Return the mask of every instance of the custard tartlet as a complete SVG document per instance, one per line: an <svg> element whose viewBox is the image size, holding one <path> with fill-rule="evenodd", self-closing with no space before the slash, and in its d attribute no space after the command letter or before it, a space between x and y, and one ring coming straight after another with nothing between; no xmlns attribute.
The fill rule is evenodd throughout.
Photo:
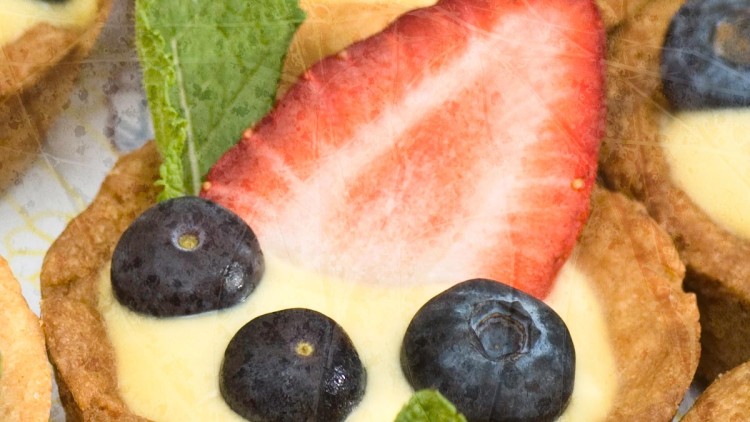
<svg viewBox="0 0 750 422"><path fill-rule="evenodd" d="M608 111L607 134L603 143L600 158L601 171L608 185L643 202L651 215L672 237L686 266L685 289L697 294L702 326L702 352L698 375L708 380L750 359L747 343L750 339L750 240L719 220L707 210L719 204L720 211L729 211L735 208L727 198L712 204L701 202L695 194L689 193L683 174L707 170L709 159L717 160L723 154L717 145L691 144L689 136L666 145L666 135L676 127L689 132L703 131L711 138L719 139L721 130L743 130L733 126L739 120L727 120L717 125L689 126L696 115L710 123L720 115L739 113L737 107L715 106L698 108L686 107L682 110L667 100L663 90L662 74L667 81L680 80L663 69L663 46L670 23L683 4L682 0L661 0L650 3L638 15L611 34L608 56ZM726 179L709 182L706 176L704 190L712 195L734 180ZM696 161L681 163L673 148L691 149ZM744 142L740 136L734 143ZM737 170L736 177L741 177L741 170ZM728 161L722 167L731 167ZM717 34L713 42L719 43Z"/></svg>
<svg viewBox="0 0 750 422"><path fill-rule="evenodd" d="M87 57L108 17L111 6L111 0L66 0L62 2L46 2L42 0L12 0L0 7L0 85L0 192L19 179L20 174L37 155L40 150L48 129L56 116L62 111L74 86L81 61Z"/></svg>
<svg viewBox="0 0 750 422"><path fill-rule="evenodd" d="M593 388L602 395L596 403L586 402L582 406L604 408L600 416L609 420L671 420L692 379L700 355L698 313L694 295L681 290L684 268L670 238L647 214L643 207L619 194L597 187L591 199L591 215L569 261L588 279L584 290L592 292L590 302L580 290L564 291L563 300L569 309L597 309L596 313L585 318L603 321L602 330L592 334L603 340L605 353L582 363L611 362L606 384ZM64 407L71 419L143 420L122 387L125 376L119 373L118 352L102 309L114 302L102 303L101 285L118 240L134 219L154 204L158 190L154 183L158 175L159 156L153 144L149 144L121 158L103 184L92 204L70 223L48 252L42 270L42 311L51 359L55 367ZM331 290L331 302L348 301ZM291 71L289 80L299 71ZM324 22L321 28L332 27Z"/></svg>

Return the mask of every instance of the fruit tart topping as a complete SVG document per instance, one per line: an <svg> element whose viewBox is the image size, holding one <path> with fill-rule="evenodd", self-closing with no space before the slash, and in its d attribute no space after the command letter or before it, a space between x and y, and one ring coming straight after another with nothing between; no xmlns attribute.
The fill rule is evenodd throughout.
<svg viewBox="0 0 750 422"><path fill-rule="evenodd" d="M402 344L401 363L405 376L414 389L434 388L441 392L471 421L551 421L561 414L567 405L573 390L575 370L575 351L570 334L563 320L547 305L531 296L504 284L486 279L472 279L459 284L434 297L419 310L410 323Z"/></svg>
<svg viewBox="0 0 750 422"><path fill-rule="evenodd" d="M245 222L226 209L210 201L196 197L181 197L157 204L146 211L135 220L122 235L114 251L111 268L111 280L114 295L121 304L136 312L161 317L188 315L226 308L243 301L259 283L264 270L263 256L254 233Z"/></svg>
<svg viewBox="0 0 750 422"><path fill-rule="evenodd" d="M594 2L562 0L488 1L442 0L435 6L406 13L382 32L314 65L286 94L271 112L213 166L207 178L211 186L201 194L232 209L252 226L266 249L301 267L347 280L389 284L462 280L476 275L503 280L540 298L549 292L555 275L570 252L588 214L589 196L596 172L596 155L603 128L603 31Z"/></svg>
<svg viewBox="0 0 750 422"><path fill-rule="evenodd" d="M743 0L688 0L673 17L668 29L663 48L661 70L664 93L674 107L682 109L695 109L717 107L739 107L750 106L750 3Z"/></svg>
<svg viewBox="0 0 750 422"><path fill-rule="evenodd" d="M284 310L262 315L250 321L238 331L227 346L220 372L220 391L225 400L232 409L243 417L255 422L311 421L332 422L344 420L364 395L366 383L366 373L358 354L348 335L335 321L320 313L312 310L299 308Z"/></svg>

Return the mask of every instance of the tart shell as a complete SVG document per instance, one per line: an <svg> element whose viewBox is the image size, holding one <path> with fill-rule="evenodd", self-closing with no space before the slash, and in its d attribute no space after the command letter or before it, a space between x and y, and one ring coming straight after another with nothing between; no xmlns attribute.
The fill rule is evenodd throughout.
<svg viewBox="0 0 750 422"><path fill-rule="evenodd" d="M593 287L604 311L617 368L618 387L608 420L670 420L690 383L698 361L699 349L698 315L694 296L683 292L680 286L684 269L669 238L647 215L642 207L620 195L598 188L594 191L591 217L574 252L573 258L582 269L597 281ZM158 155L152 142L140 149L120 159L90 206L71 222L46 255L42 271L42 312L51 360L55 366L65 408L71 420L143 420L131 413L118 393L115 357L97 306L98 292L97 288L100 271L109 259L120 235L134 218L152 204L157 193L153 183L158 175Z"/></svg>
<svg viewBox="0 0 750 422"><path fill-rule="evenodd" d="M7 422L40 422L49 420L51 405L52 374L45 349L43 334L40 321L29 308L22 294L20 286L12 274L6 261L0 257L0 331L0 420Z"/></svg>
<svg viewBox="0 0 750 422"><path fill-rule="evenodd" d="M721 375L705 390L681 421L686 422L717 421L738 422L750 420L750 391L747 387L750 383L750 362L747 362Z"/></svg>
<svg viewBox="0 0 750 422"><path fill-rule="evenodd" d="M697 293L702 325L702 353L698 373L699 377L710 381L719 374L750 359L750 278L750 242L739 238L713 222L688 196L671 181L669 167L659 143L660 117L671 109L662 93L659 68L662 43L671 18L681 5L682 0L659 0L649 4L638 15L611 34L608 47L608 110L607 133L600 153L600 169L609 186L643 202L651 215L671 235L686 266L685 289Z"/></svg>
<svg viewBox="0 0 750 422"><path fill-rule="evenodd" d="M1 46L0 67L0 193L12 184L38 154L48 129L54 119L64 108L79 73L80 62L89 54L109 14L112 0L98 0L98 13L92 24L83 30L60 28L44 23L35 25L16 40Z"/></svg>

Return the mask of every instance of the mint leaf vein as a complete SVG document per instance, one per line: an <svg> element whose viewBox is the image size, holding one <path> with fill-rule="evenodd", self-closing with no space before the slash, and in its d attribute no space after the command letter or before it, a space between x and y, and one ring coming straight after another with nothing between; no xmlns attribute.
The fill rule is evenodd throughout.
<svg viewBox="0 0 750 422"><path fill-rule="evenodd" d="M285 55L292 36L305 17L296 0L197 0L185 2L150 0L136 0L136 45L144 72L144 82L154 125L156 143L162 157L159 185L165 187L159 199L198 193L204 176L217 159L240 138L244 129L254 124L272 107Z"/></svg>

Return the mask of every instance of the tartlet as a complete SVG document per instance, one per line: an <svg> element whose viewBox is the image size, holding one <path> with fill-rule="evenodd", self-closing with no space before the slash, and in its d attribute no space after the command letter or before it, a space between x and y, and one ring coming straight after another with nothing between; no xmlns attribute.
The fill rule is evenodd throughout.
<svg viewBox="0 0 750 422"><path fill-rule="evenodd" d="M691 380L699 357L699 328L694 296L683 292L680 286L684 269L669 238L646 214L642 207L620 195L597 188L592 198L592 215L573 254L578 264L597 281L593 288L604 311L617 367L618 389L609 416L609 420L670 420ZM159 157L152 143L122 158L105 181L98 195L89 208L73 220L51 248L45 258L42 274L42 312L51 360L55 367L65 409L71 420L139 420L127 407L118 391L115 358L103 323L97 309L99 273L110 258L117 240L133 218L151 205L157 192L152 182L157 178Z"/></svg>
<svg viewBox="0 0 750 422"><path fill-rule="evenodd" d="M750 243L720 226L672 180L666 154L662 149L659 131L662 116L672 110L663 94L660 67L662 44L670 21L683 2L679 0L661 0L650 3L638 15L610 35L608 58L608 109L607 134L601 148L600 167L607 184L643 202L651 215L670 233L686 266L685 289L697 293L702 325L702 353L697 375L711 381L719 374L750 359L747 343L750 339Z"/></svg>
<svg viewBox="0 0 750 422"><path fill-rule="evenodd" d="M0 332L0 419L9 422L36 422L47 421L50 415L52 379L50 366L47 358L40 320L29 308L22 294L20 286L14 277L6 261L0 256L0 320L0 324L3 328Z"/></svg>
<svg viewBox="0 0 750 422"><path fill-rule="evenodd" d="M750 381L750 362L747 362L719 376L698 398L694 404L681 420L685 422L716 421L738 422L747 420L750 416L750 393L747 386Z"/></svg>
<svg viewBox="0 0 750 422"><path fill-rule="evenodd" d="M603 311L615 363L617 383L616 395L608 416L608 420L669 420L673 415L694 374L699 354L699 336L698 315L694 296L681 290L684 268L670 239L646 214L643 208L621 195L597 187L592 198L592 214L573 255L578 266L597 282L591 286ZM87 209L72 221L47 253L42 270L42 311L51 359L55 367L63 405L70 420L144 420L129 409L118 388L117 368L115 354L98 308L100 275L111 258L115 244L134 218L153 204L158 191L154 184L158 174L159 157L153 144L149 143L141 149L121 158L104 182L98 195ZM292 80L299 70L287 72L287 80ZM296 53L290 53L289 59L294 60ZM333 52L320 50L323 55Z"/></svg>
<svg viewBox="0 0 750 422"><path fill-rule="evenodd" d="M293 37L285 62L280 86L276 97L280 97L309 65L379 31L400 15L414 8L432 5L437 0L403 0L392 2L385 1L372 4L363 9L361 3L356 1L332 1L300 0L300 7L309 12L306 18Z"/></svg>
<svg viewBox="0 0 750 422"><path fill-rule="evenodd" d="M80 62L87 57L108 17L111 6L111 0L96 0L96 12L91 22L83 27L59 26L44 22L37 23L3 45L1 39L0 75L0 192L16 181L21 173L36 156L40 149L46 133L55 117L63 110L78 75Z"/></svg>

